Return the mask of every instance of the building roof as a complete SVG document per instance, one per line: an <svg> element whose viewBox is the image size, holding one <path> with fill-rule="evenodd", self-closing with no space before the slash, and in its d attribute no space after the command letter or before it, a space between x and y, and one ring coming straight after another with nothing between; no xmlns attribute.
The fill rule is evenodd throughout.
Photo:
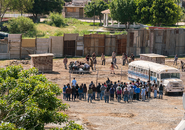
<svg viewBox="0 0 185 130"><path fill-rule="evenodd" d="M138 60L139 61L134 61L130 63L129 62L129 66L136 66L140 68L149 70L149 68L151 72L152 71L160 73L165 72L163 73L170 72L175 72L179 73L179 70L173 67L169 66L156 63L148 61Z"/></svg>
<svg viewBox="0 0 185 130"><path fill-rule="evenodd" d="M42 57L49 56L54 56L54 54L50 53L45 53L43 54L31 54L28 56L33 57L41 57L44 56Z"/></svg>
<svg viewBox="0 0 185 130"><path fill-rule="evenodd" d="M140 54L140 56L144 56L154 58L154 57L163 58L168 57L166 56L157 54L151 53L147 54Z"/></svg>
<svg viewBox="0 0 185 130"><path fill-rule="evenodd" d="M103 14L110 14L110 10L108 9L100 12Z"/></svg>

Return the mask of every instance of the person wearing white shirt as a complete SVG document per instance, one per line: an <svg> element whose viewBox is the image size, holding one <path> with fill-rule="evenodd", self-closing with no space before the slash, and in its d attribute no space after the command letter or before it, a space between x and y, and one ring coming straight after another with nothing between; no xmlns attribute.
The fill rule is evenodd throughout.
<svg viewBox="0 0 185 130"><path fill-rule="evenodd" d="M75 77L72 81L72 86L75 86L76 88L77 80L76 82Z"/></svg>

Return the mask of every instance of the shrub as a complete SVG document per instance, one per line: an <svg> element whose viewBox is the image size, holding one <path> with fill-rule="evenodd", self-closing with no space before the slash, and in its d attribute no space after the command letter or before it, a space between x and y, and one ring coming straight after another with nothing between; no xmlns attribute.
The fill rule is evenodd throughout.
<svg viewBox="0 0 185 130"><path fill-rule="evenodd" d="M63 36L64 32L59 30L57 30L56 32L55 30L54 36Z"/></svg>
<svg viewBox="0 0 185 130"><path fill-rule="evenodd" d="M49 17L49 21L47 23L52 26L60 27L61 26L65 26L64 19L61 14L57 13L50 13L48 19Z"/></svg>
<svg viewBox="0 0 185 130"><path fill-rule="evenodd" d="M72 121L68 121L68 116L63 113L70 106L62 103L62 100L57 98L57 96L61 95L62 91L58 85L51 82L47 80L47 78L43 75L38 75L38 69L32 68L24 71L22 66L9 66L5 69L0 67L0 125L0 130L21 130L25 129L30 130L44 130L44 125L50 123L59 124L66 123L62 130L83 130L82 126L77 124Z"/></svg>
<svg viewBox="0 0 185 130"><path fill-rule="evenodd" d="M29 18L27 18L22 16L20 17L11 19L9 22L4 24L5 27L6 25L9 31L9 33L19 33L26 34L30 36L31 34L31 36L36 35L36 31L37 33L36 28L34 22Z"/></svg>

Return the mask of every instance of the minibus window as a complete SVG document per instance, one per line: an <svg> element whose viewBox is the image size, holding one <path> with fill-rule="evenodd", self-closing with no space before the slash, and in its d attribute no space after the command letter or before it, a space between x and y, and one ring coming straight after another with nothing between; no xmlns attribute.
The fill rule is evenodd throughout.
<svg viewBox="0 0 185 130"><path fill-rule="evenodd" d="M180 73L171 73L171 78L176 78L180 79Z"/></svg>
<svg viewBox="0 0 185 130"><path fill-rule="evenodd" d="M161 79L166 79L172 77L170 75L172 74L169 73L165 73L161 74Z"/></svg>

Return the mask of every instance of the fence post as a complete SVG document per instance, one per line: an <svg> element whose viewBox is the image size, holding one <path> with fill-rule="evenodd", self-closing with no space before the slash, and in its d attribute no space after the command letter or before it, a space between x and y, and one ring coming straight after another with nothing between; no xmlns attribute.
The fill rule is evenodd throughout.
<svg viewBox="0 0 185 130"><path fill-rule="evenodd" d="M122 67L121 69L121 81L122 79Z"/></svg>
<svg viewBox="0 0 185 130"><path fill-rule="evenodd" d="M69 71L69 83L71 87L71 73Z"/></svg>
<svg viewBox="0 0 185 130"><path fill-rule="evenodd" d="M99 68L97 71L96 81L96 85L97 87L98 78Z"/></svg>

